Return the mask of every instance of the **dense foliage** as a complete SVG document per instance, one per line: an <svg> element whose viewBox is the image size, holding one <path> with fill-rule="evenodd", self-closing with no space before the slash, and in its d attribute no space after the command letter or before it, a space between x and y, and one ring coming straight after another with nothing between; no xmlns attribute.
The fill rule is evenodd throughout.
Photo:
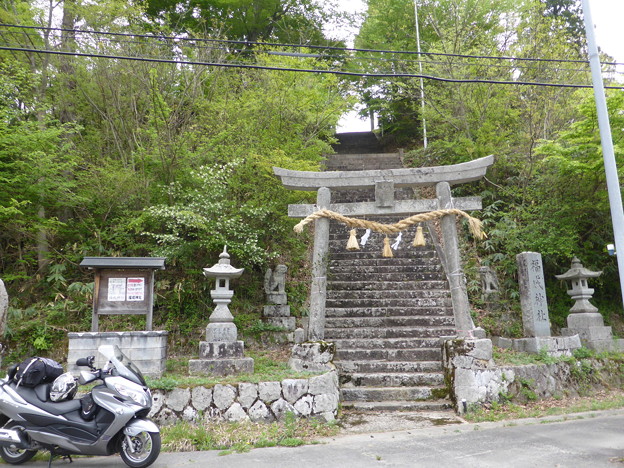
<svg viewBox="0 0 624 468"><path fill-rule="evenodd" d="M426 81L424 114L417 79L346 79L330 75L192 65L196 61L218 64L227 61L264 67L320 68L342 66L337 52L323 56L287 53L266 43L336 45L327 34L327 24L342 25L349 17L337 11L337 4L307 0L157 0L88 2L67 0L58 3L0 0L0 17L5 24L33 26L56 25L62 29L0 28L1 43L23 49L42 47L70 53L56 56L8 49L0 52L0 273L12 296L8 339L15 353L51 351L67 331L88 330L93 289L91 274L77 267L84 256L167 256L167 271L157 273L155 325L168 329L175 349L195 350L211 306L201 268L213 264L226 243L235 265L247 271L237 283L234 308L237 322L249 330L261 330L262 270L279 260L290 265L290 297L295 313L305 312L307 242L293 235L285 206L310 196L285 190L272 175L271 166L314 171L330 148L336 121L351 104L354 89L369 108L377 112L387 142L406 148L407 161L414 166L449 164L495 153L496 162L484 182L455 192L480 192L485 203L481 216L491 237L483 245L465 244L471 291L476 291L477 266L489 263L499 272L505 289L504 299L516 304L515 254L529 249L543 253L547 277L567 269L572 255L578 255L587 267L606 271L597 283L598 301L609 309L619 304L615 261L604 254L604 245L612 240L597 124L591 92L552 87ZM465 55L582 60L584 43L578 4L575 0L427 0L418 2L421 48L432 57L425 72L460 78L575 81L586 75L575 66L559 67L542 61L540 66L481 61ZM370 49L415 51L415 12L412 0L367 0L368 9L355 46ZM618 161L623 157L624 100L621 91L608 93ZM552 320L559 326L569 302L561 285L548 280ZM394 72L419 72L418 59L395 57L391 62ZM389 66L380 53L366 52L371 69ZM173 58L177 64L127 60L133 57ZM116 320L114 326L140 326L140 316ZM424 150L420 142L423 117L428 127L429 145ZM104 35L111 32L134 33L126 36ZM96 58L88 54L104 54L116 58ZM114 325L103 319L102 330Z"/></svg>
<svg viewBox="0 0 624 468"><path fill-rule="evenodd" d="M1 276L8 286L11 300L9 339L42 352L67 332L89 329L93 276L77 267L84 256L167 256L167 271L157 273L156 327L169 329L175 346L197 343L212 305L201 269L216 262L226 243L235 265L246 268L246 275L237 283L236 308L251 327L262 303L262 269L278 260L292 262L294 310L299 313L304 297L300 289L307 241L292 234L293 221L287 217L287 204L299 200L303 195L286 190L272 174L272 165L303 170L317 170L323 154L329 152L336 122L349 105L344 86L332 75L313 75L124 60L3 52L0 56L0 248ZM43 24L62 17L63 26L88 31L121 31L131 26L134 33L147 33L158 26L146 23L141 4L111 1L92 4L68 0L47 11L26 2L2 2L0 11L9 24ZM111 41L99 34L8 28L1 37L7 42L28 48L34 41L67 50L127 57L151 55L154 50L187 59L218 62L229 57L226 48L186 47L147 38ZM289 57L269 55L265 46L244 58L255 65L270 65L279 58L281 66L288 66ZM140 326L141 317L116 318L115 326ZM310 57L308 66L326 66ZM216 28L214 39L225 39ZM320 32L318 26L310 38L314 40ZM104 318L103 329L113 326ZM267 8L280 2L266 2Z"/></svg>
<svg viewBox="0 0 624 468"><path fill-rule="evenodd" d="M456 193L481 193L485 206L481 215L490 237L484 244L466 246L471 289L475 305L479 305L478 265L491 265L501 277L506 297L517 307L516 254L526 250L540 252L543 256L549 294L551 319L556 326L565 326L564 318L571 304L564 287L553 276L569 269L571 258L576 254L589 269L605 271L596 282L596 298L609 323L611 311L622 310L615 259L607 256L605 247L613 238L594 100L592 91L534 85L503 86L486 83L449 83L430 81L424 83L424 115L421 109L421 91L418 79L386 80L369 79L360 90L369 106L376 110L387 138L414 149L408 156L414 166L457 163L494 153L496 162L483 182L473 187L456 189ZM524 0L520 2L469 0L428 1L418 1L421 48L426 53L457 54L451 56L423 55L424 73L453 78L477 77L482 79L531 82L590 83L587 66L580 66L573 62L511 62L504 60L485 60L473 56L532 58L563 60L586 60L585 42L580 3L574 0ZM356 42L356 46L369 49L417 50L413 2L394 0L368 0L368 14ZM624 97L620 89L608 93L616 156L620 165L623 161L622 120ZM419 72L416 58L401 63L404 71ZM421 140L423 118L427 123L428 146L424 150ZM500 328L503 321L498 317L487 324L497 332L511 332ZM512 333L522 332L517 324Z"/></svg>

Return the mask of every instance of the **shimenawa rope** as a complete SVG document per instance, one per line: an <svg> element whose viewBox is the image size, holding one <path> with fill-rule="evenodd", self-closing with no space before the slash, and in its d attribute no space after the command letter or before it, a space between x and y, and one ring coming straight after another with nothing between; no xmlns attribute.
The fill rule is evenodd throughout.
<svg viewBox="0 0 624 468"><path fill-rule="evenodd" d="M395 234L403 231L415 224L422 222L440 218L447 215L456 215L461 216L467 219L471 233L477 239L482 240L488 238L483 230L481 221L458 209L443 209L411 216L393 224L384 224L373 221L346 217L340 214L327 209L322 209L313 213L294 226L294 231L300 234L303 230L304 226L315 220L323 217L333 219L346 225L352 228L362 228L385 234Z"/></svg>

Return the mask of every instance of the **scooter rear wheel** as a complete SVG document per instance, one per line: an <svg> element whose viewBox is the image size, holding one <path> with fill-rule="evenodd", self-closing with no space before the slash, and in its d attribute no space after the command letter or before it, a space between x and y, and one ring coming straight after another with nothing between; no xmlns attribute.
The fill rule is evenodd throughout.
<svg viewBox="0 0 624 468"><path fill-rule="evenodd" d="M0 446L0 457L7 463L16 465L21 464L29 460L34 457L37 452L36 450L27 450L14 447ZM11 429L20 428L19 423L11 422L3 427L7 429Z"/></svg>
<svg viewBox="0 0 624 468"><path fill-rule="evenodd" d="M156 460L159 455L161 447L161 438L159 432L153 432L143 431L135 436L123 437L120 443L120 455L125 464L132 468L144 468L152 464Z"/></svg>

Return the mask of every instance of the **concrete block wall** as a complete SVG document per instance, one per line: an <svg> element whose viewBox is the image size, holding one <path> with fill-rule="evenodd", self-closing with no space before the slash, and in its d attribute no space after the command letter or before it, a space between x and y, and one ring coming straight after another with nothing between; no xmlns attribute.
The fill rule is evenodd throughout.
<svg viewBox="0 0 624 468"><path fill-rule="evenodd" d="M124 352L141 371L146 376L160 378L165 370L167 351L167 331L130 331L128 332L91 332L69 333L68 371L77 375L80 371L86 369L74 365L77 359L92 355L96 356L95 366L99 368L105 365L105 359L97 351L98 347L103 344L116 345Z"/></svg>

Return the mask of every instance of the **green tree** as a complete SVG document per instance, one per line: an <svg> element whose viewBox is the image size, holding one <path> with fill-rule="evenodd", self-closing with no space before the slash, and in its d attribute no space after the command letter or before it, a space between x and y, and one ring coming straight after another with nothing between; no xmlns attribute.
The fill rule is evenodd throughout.
<svg viewBox="0 0 624 468"><path fill-rule="evenodd" d="M285 43L303 44L307 43L322 44L326 42L323 26L333 17L338 16L335 9L335 1L321 3L309 0L186 0L182 1L172 0L144 0L147 14L153 21L164 17L171 30L178 32L189 32L200 34L209 31L220 31L220 34L229 39L254 42L258 41L271 42L277 41Z"/></svg>

